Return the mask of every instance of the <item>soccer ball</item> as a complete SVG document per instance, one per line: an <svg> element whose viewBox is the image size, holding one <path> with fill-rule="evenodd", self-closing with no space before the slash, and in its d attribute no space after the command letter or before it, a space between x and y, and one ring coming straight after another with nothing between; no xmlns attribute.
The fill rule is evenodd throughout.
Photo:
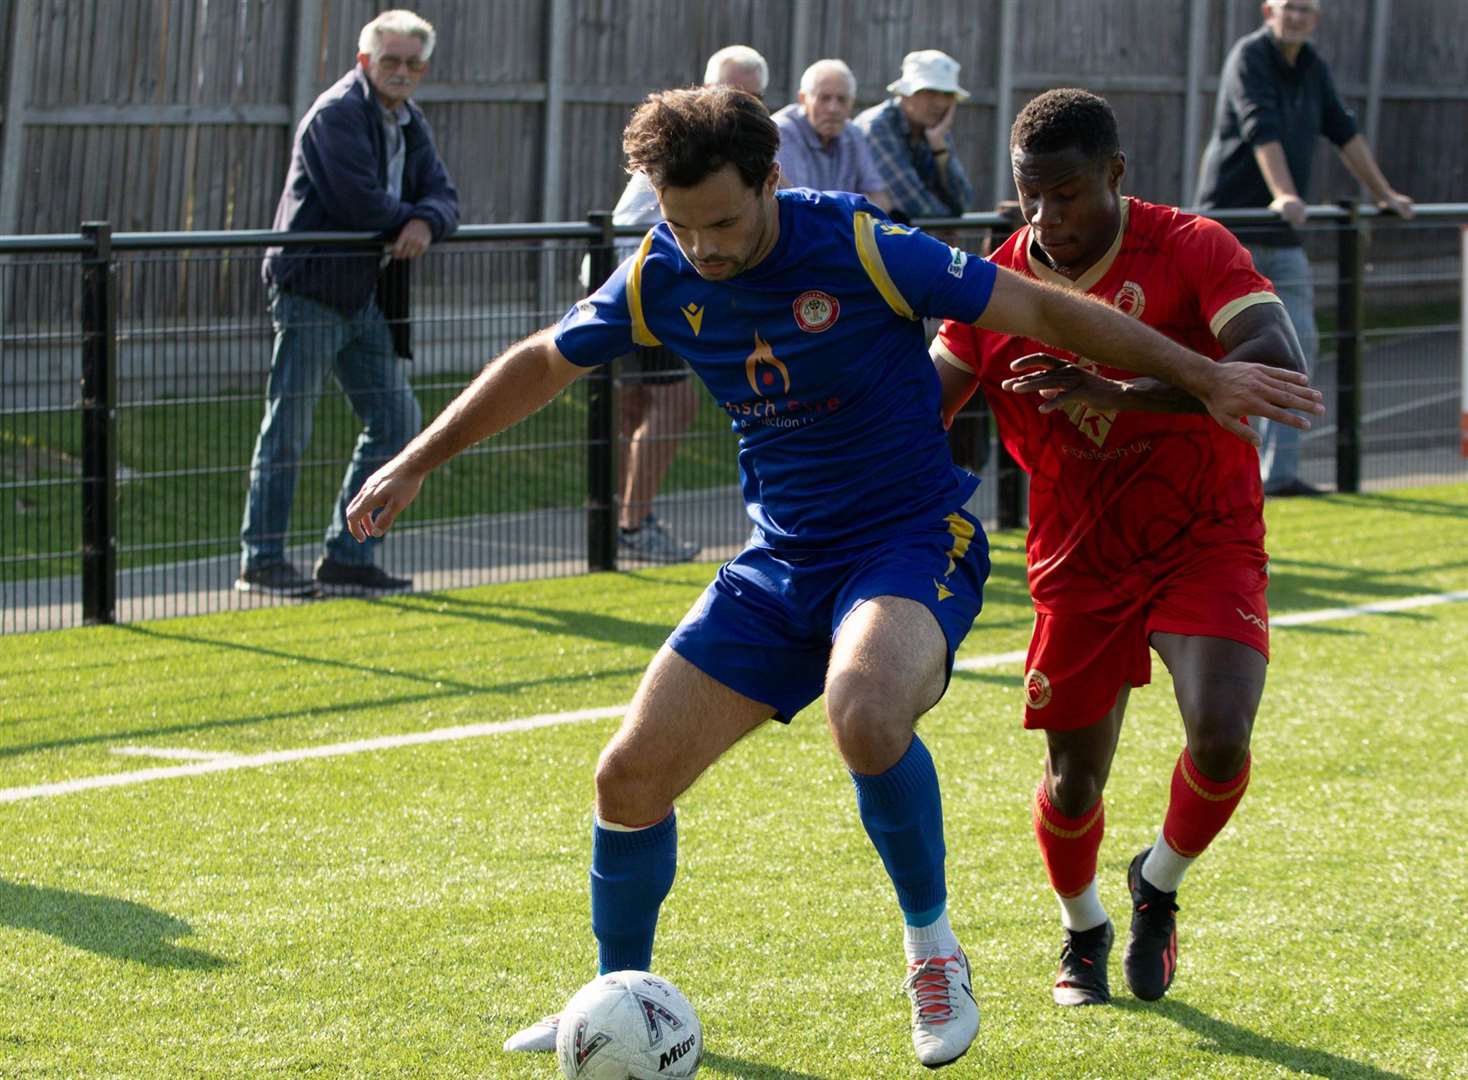
<svg viewBox="0 0 1468 1080"><path fill-rule="evenodd" d="M562 1075L569 1080L655 1080L693 1077L699 1068L703 1050L701 1024L691 1004L677 988L664 979L643 971L625 970L602 975L582 987L562 1010L558 1027L556 1051Z"/></svg>

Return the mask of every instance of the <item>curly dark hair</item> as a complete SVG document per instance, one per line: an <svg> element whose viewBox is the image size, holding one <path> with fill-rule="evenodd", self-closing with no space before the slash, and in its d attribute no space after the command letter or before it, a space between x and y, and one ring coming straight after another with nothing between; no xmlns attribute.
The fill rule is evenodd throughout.
<svg viewBox="0 0 1468 1080"><path fill-rule="evenodd" d="M1109 159L1121 151L1115 114L1106 99L1082 89L1063 88L1048 91L1035 97L1020 111L1011 129L1010 145L1027 153L1052 153L1076 147L1090 160Z"/></svg>
<svg viewBox="0 0 1468 1080"><path fill-rule="evenodd" d="M623 133L623 148L628 158L628 172L644 172L654 188L694 186L729 163L734 165L745 185L757 188L769 175L779 144L779 132L762 102L748 93L724 85L672 90L652 94L636 109Z"/></svg>

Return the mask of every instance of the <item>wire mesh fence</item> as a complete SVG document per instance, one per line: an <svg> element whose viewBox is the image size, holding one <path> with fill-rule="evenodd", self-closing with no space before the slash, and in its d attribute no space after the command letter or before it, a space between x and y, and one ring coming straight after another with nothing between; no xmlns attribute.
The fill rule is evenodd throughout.
<svg viewBox="0 0 1468 1080"><path fill-rule="evenodd" d="M0 589L0 631L12 632L283 603L279 598L235 591L245 507L277 334L260 260L270 234L113 236L111 247L75 236L0 240ZM582 379L529 420L468 451L437 471L380 548L380 565L425 590L647 565L647 550L617 543L617 524L640 524L648 511L673 540L707 560L731 556L748 538L729 420L700 384L621 364ZM1345 488L1373 489L1468 478L1460 451L1459 230L1468 208L1409 223L1373 221L1378 238L1345 258L1342 230L1361 231L1345 219L1313 225L1307 243L1322 345L1314 378L1333 410L1301 443L1302 477L1331 488L1347 469ZM609 266L613 251L605 224L468 228L412 264L411 310L393 323L410 334L411 360L396 361L425 420L436 415L499 350L559 318L584 292L580 273L588 252ZM278 542L285 558L307 573L320 555L364 426L346 369L290 394L309 428ZM988 525L1023 523L1023 490L980 407L971 404L950 438L956 460L984 474L981 511ZM634 430L660 407L679 415L671 424L648 423L640 453L671 459L650 506L621 506ZM943 223L971 249L1005 221L993 214ZM328 263L380 259L380 247L363 250L360 240L317 255ZM1344 386L1352 415L1338 413Z"/></svg>

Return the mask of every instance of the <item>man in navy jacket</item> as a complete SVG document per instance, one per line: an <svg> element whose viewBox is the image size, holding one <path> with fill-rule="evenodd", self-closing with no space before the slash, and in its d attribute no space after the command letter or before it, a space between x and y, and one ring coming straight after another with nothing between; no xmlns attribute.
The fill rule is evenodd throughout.
<svg viewBox="0 0 1468 1080"><path fill-rule="evenodd" d="M375 545L359 545L345 529L344 510L365 479L400 450L420 430L421 413L399 361L392 334L377 299L380 278L388 278L458 227L458 198L422 113L409 99L425 71L436 40L432 26L410 11L390 10L362 28L356 66L316 99L297 129L290 166L273 225L276 231L379 231L386 248L367 252L318 247L269 248L263 267L276 332L265 411L254 452L242 531L242 558L237 590L297 596L334 592L382 592L408 589L411 580L392 576L375 564ZM311 437L313 413L329 369L335 376L364 426L345 476L313 577L302 576L286 558L286 545L299 461Z"/></svg>

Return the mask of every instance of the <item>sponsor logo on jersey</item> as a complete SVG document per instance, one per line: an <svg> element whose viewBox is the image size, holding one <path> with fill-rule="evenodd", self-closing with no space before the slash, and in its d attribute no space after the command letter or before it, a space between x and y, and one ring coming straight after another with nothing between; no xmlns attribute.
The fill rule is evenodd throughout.
<svg viewBox="0 0 1468 1080"><path fill-rule="evenodd" d="M1267 631L1268 627L1265 619L1236 607L1236 612L1240 618L1262 630Z"/></svg>
<svg viewBox="0 0 1468 1080"><path fill-rule="evenodd" d="M610 1036L603 1032L599 1032L590 1038L586 1038L587 1018L578 1015L573 1035L571 1050L572 1063L577 1076L583 1071L588 1060L610 1043Z"/></svg>
<svg viewBox="0 0 1468 1080"><path fill-rule="evenodd" d="M1146 302L1144 291L1138 283L1127 279L1113 297L1112 304L1116 309L1129 316L1140 319L1145 308Z"/></svg>
<svg viewBox="0 0 1468 1080"><path fill-rule="evenodd" d="M1042 709L1048 705L1052 699L1053 693L1051 683L1047 676L1038 669L1031 669L1026 675L1024 684L1026 697L1029 708L1036 710Z"/></svg>
<svg viewBox="0 0 1468 1080"><path fill-rule="evenodd" d="M803 293L794 300L793 307L795 320L801 329L809 333L821 333L833 326L839 316L840 306L836 298L820 290L811 290Z"/></svg>
<svg viewBox="0 0 1468 1080"><path fill-rule="evenodd" d="M592 317L595 313L595 307L590 298L585 298L576 303L575 308L577 319L583 319Z"/></svg>
<svg viewBox="0 0 1468 1080"><path fill-rule="evenodd" d="M968 260L968 253L959 248L950 246L951 257L947 269L948 274L957 278L961 279Z"/></svg>
<svg viewBox="0 0 1468 1080"><path fill-rule="evenodd" d="M687 305L679 309L689 324L695 336L699 336L703 315L705 309L697 304L690 301Z"/></svg>
<svg viewBox="0 0 1468 1080"><path fill-rule="evenodd" d="M882 234L886 236L904 236L911 235L913 229L891 222L882 222L878 227Z"/></svg>
<svg viewBox="0 0 1468 1080"><path fill-rule="evenodd" d="M789 394L791 387L791 382L788 367L774 355L768 343L755 332L755 348L747 357L745 363L748 383L756 394L765 394L775 389L777 372L783 382L783 392Z"/></svg>
<svg viewBox="0 0 1468 1080"><path fill-rule="evenodd" d="M1082 433L1098 447L1104 445L1117 415L1117 410L1098 409L1084 403L1076 402L1062 406L1062 410ZM1075 362L1082 369L1093 372L1097 371L1097 364L1080 356Z"/></svg>

